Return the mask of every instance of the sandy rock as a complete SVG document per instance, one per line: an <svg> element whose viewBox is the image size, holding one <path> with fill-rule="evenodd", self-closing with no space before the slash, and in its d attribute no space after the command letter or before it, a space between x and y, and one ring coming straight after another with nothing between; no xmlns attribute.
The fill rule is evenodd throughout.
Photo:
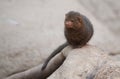
<svg viewBox="0 0 120 79"><path fill-rule="evenodd" d="M100 69L98 71L96 74L94 79L120 79L120 62L118 62L110 61L106 64Z"/></svg>
<svg viewBox="0 0 120 79"><path fill-rule="evenodd" d="M96 69L98 69L106 63L107 59L107 55L105 54L106 53L93 46L90 46L88 45L82 48L73 49L73 50L69 52L69 55L68 53L66 59L61 67L51 75L48 79L86 79L88 76L88 79L90 78L89 74L91 74L89 73ZM66 54L66 50L65 52L62 53L65 54Z"/></svg>
<svg viewBox="0 0 120 79"><path fill-rule="evenodd" d="M98 47L91 46L87 45L89 46L86 46L82 48L74 49L70 51L67 50L68 49L70 50L71 48L72 47L68 47L63 50L63 53L66 57L66 59L61 67L56 71L48 78L46 79L119 79L120 77L120 63L119 61L115 61L110 57L104 52L97 48Z"/></svg>

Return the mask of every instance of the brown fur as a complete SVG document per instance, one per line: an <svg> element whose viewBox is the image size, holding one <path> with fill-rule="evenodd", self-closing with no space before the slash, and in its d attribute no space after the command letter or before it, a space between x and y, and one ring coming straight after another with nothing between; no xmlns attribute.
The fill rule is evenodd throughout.
<svg viewBox="0 0 120 79"><path fill-rule="evenodd" d="M92 25L86 17L77 12L74 12L73 11L69 12L67 15L66 13L66 17L65 22L68 21L72 22L73 24L74 25L70 28L67 28L67 25L65 24L65 36L67 40L68 43L74 47L81 47L87 43L89 41L93 34L93 29ZM87 23L89 24L84 24Z"/></svg>

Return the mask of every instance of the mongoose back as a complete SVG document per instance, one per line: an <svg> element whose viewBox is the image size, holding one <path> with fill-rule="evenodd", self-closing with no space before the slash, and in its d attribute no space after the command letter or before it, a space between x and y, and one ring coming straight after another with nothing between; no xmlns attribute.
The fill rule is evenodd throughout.
<svg viewBox="0 0 120 79"><path fill-rule="evenodd" d="M80 47L80 48L86 44L91 38L93 34L94 30L93 32L93 26L87 17L83 15L78 12L72 11L68 12L65 16L65 18L64 25L65 25L64 32L66 39L67 42L58 47L55 51L52 52L52 53L47 59L43 65L41 70L44 70L51 59L63 49L67 46L70 45L74 48Z"/></svg>

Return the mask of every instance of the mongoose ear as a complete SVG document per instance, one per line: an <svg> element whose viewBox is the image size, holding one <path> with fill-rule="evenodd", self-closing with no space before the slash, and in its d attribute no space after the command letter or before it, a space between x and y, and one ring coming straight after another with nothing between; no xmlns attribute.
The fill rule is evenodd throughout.
<svg viewBox="0 0 120 79"><path fill-rule="evenodd" d="M83 18L80 16L77 17L77 18L82 25L83 23Z"/></svg>
<svg viewBox="0 0 120 79"><path fill-rule="evenodd" d="M82 18L83 17L79 16L77 18L81 24L82 22L83 24Z"/></svg>

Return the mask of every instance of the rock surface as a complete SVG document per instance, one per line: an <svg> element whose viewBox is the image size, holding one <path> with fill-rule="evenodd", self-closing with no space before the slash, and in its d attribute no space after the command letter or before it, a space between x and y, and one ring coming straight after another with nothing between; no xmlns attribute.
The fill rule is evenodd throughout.
<svg viewBox="0 0 120 79"><path fill-rule="evenodd" d="M100 69L98 71L96 74L94 79L120 79L120 62L114 62L113 64L113 61L111 61L106 64Z"/></svg>
<svg viewBox="0 0 120 79"><path fill-rule="evenodd" d="M108 57L106 53L95 47L93 46L87 45L81 48L74 49L68 52L67 53L66 48L64 52L63 50L63 53L66 57L66 59L61 67L51 75L48 79L87 79L85 78L89 79L94 76L95 74L96 76L96 73L102 66L106 64ZM68 48L69 50L69 47Z"/></svg>
<svg viewBox="0 0 120 79"><path fill-rule="evenodd" d="M113 61L106 53L95 47L90 45L86 45L88 46L84 46L84 47L71 50L70 49L70 47L65 48L63 51L63 55L66 56L66 59L60 68L56 71L48 78L46 79L119 79L120 77L120 62L118 61ZM66 51L67 49L70 50L70 51Z"/></svg>

